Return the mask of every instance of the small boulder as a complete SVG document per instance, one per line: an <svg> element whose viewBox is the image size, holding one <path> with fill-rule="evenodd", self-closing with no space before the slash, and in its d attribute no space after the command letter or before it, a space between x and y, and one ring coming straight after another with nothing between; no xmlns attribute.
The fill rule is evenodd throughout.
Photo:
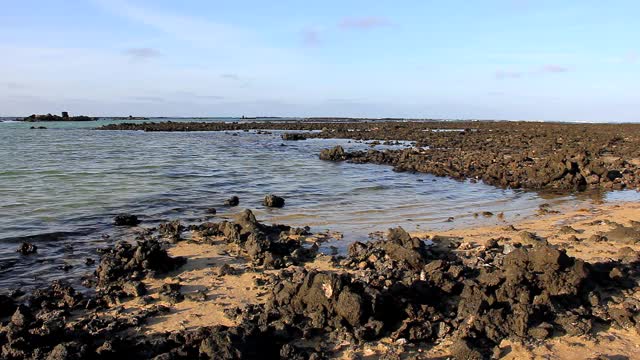
<svg viewBox="0 0 640 360"><path fill-rule="evenodd" d="M239 198L236 196L232 196L232 197L226 200L224 204L224 205L233 207L239 205Z"/></svg>
<svg viewBox="0 0 640 360"><path fill-rule="evenodd" d="M281 197L274 195L266 195L263 202L264 206L276 208L282 208L285 204L285 199Z"/></svg>
<svg viewBox="0 0 640 360"><path fill-rule="evenodd" d="M342 161L346 160L346 154L344 150L341 146L337 146L331 149L325 149L321 150L320 154L319 158L322 160L337 161Z"/></svg>
<svg viewBox="0 0 640 360"><path fill-rule="evenodd" d="M24 242L18 247L16 251L23 255L28 255L33 254L37 252L37 246L33 244L26 242Z"/></svg>
<svg viewBox="0 0 640 360"><path fill-rule="evenodd" d="M288 141L294 141L305 140L307 139L305 135L300 133L285 133L281 135L281 137L282 139Z"/></svg>
<svg viewBox="0 0 640 360"><path fill-rule="evenodd" d="M136 215L128 214L120 214L114 217L114 222L115 226L135 226L141 223L140 222L140 221Z"/></svg>

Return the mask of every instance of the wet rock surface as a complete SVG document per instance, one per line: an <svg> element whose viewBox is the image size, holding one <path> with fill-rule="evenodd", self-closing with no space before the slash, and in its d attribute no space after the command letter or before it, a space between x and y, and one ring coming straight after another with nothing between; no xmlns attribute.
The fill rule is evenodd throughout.
<svg viewBox="0 0 640 360"><path fill-rule="evenodd" d="M160 224L159 228L159 232L162 237L167 240L173 243L176 243L182 240L181 235L185 228L179 220L175 220L170 222Z"/></svg>
<svg viewBox="0 0 640 360"><path fill-rule="evenodd" d="M15 251L23 255L29 255L33 254L37 252L37 246L31 243L25 242L24 241Z"/></svg>
<svg viewBox="0 0 640 360"><path fill-rule="evenodd" d="M282 134L281 138L284 140L290 141L294 141L305 140L307 139L305 135L300 133L284 133L286 134Z"/></svg>
<svg viewBox="0 0 640 360"><path fill-rule="evenodd" d="M128 214L120 214L114 217L114 225L119 226L135 226L139 224L141 222L136 215Z"/></svg>
<svg viewBox="0 0 640 360"><path fill-rule="evenodd" d="M258 222L252 211L248 209L237 215L233 221L223 221L219 223L206 223L194 228L203 238L221 237L228 243L237 245L255 265L261 266L272 269L276 269L304 262L314 257L317 250L317 245L303 248L301 240L296 236L308 234L308 229L300 228L294 228L284 225L266 225Z"/></svg>
<svg viewBox="0 0 640 360"><path fill-rule="evenodd" d="M225 199L224 205L232 207L238 206L240 201L238 196L233 196L226 200Z"/></svg>
<svg viewBox="0 0 640 360"><path fill-rule="evenodd" d="M263 203L264 206L276 208L280 208L284 207L285 203L285 199L281 197L274 195L269 195L265 196Z"/></svg>
<svg viewBox="0 0 640 360"><path fill-rule="evenodd" d="M95 272L95 283L98 296L103 303L117 303L120 298L133 297L139 297L146 294L146 289L141 280L148 276L153 276L173 270L184 264L186 259L178 257L170 257L167 253L165 246L156 239L148 239L133 244L125 242L119 242L113 248L103 251L100 261Z"/></svg>

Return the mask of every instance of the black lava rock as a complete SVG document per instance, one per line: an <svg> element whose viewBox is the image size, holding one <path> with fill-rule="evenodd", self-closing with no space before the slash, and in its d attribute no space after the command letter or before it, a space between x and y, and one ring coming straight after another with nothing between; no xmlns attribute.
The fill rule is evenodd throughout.
<svg viewBox="0 0 640 360"><path fill-rule="evenodd" d="M37 246L33 244L26 242L25 242L20 245L16 251L22 254L23 255L28 255L33 254L37 252Z"/></svg>
<svg viewBox="0 0 640 360"><path fill-rule="evenodd" d="M263 205L269 207L280 208L284 207L285 203L285 199L281 197L274 195L268 195L264 197Z"/></svg>
<svg viewBox="0 0 640 360"><path fill-rule="evenodd" d="M139 225L140 221L136 215L128 214L118 214L114 219L114 224L117 226L134 226Z"/></svg>
<svg viewBox="0 0 640 360"><path fill-rule="evenodd" d="M239 198L236 196L232 196L232 197L226 200L224 204L227 206L232 206L230 207L238 206L239 204Z"/></svg>

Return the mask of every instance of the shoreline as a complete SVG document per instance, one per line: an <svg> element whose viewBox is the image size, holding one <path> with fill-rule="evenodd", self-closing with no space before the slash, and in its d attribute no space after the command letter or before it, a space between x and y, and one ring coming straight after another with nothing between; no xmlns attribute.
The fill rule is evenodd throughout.
<svg viewBox="0 0 640 360"><path fill-rule="evenodd" d="M118 325L111 336L149 341L189 333L223 334L234 329L247 329L253 318L272 308L284 289L309 276L324 276L337 287L348 286L340 292L360 291L348 284L366 280L372 275L388 279L379 291L392 291L393 287L402 283L413 286L423 278L434 286L460 288L465 283L451 278L440 285L437 274L449 274L445 269L417 274L411 264L422 264L427 269L442 261L471 270L483 264L478 259L504 256L491 251L494 246L505 252L510 244L521 243L528 252L559 248L564 250L572 261L585 261L592 266L616 269L627 265L634 283L624 294L600 299L603 303L611 302L609 311L629 301L640 301L637 273L633 272L640 262L640 204L632 201L559 212L557 208L545 208L545 214L504 225L442 231L415 232L408 235L401 230L393 230L359 250L353 244L347 256L314 255L310 258L293 254L300 249L311 249L323 240L322 235L305 234L304 230L262 225L245 211L234 222L206 223L182 228L178 221L160 226L160 237L174 242L166 251L165 259L158 266L169 271L154 270L139 282L128 280L109 269L118 252L103 256L96 273L103 289L98 292L99 296L82 307L68 306L75 320L65 326L84 328L87 320L114 322ZM487 351L512 359L545 356L562 359L577 353L615 354L635 359L640 335L640 324L631 317L631 326L616 318L608 320L613 328L604 332L603 323L571 334L570 326L558 334L547 334L541 339L508 335L492 347L467 342L461 343L458 329L432 340L410 341L387 330L372 338L337 340L357 329L346 324L304 340L288 336L275 342L285 341L296 349L314 349L331 358L349 359L361 356L390 356L394 354L418 358L449 356L462 359L460 351L481 354ZM276 235L281 229L287 233L278 237L300 244L282 251L284 262L272 269L265 269L266 252L253 253L248 243L229 240L246 231ZM293 311L294 316L315 316L312 307L304 310L282 303L278 311ZM15 314L0 332L0 345L4 334L18 321ZM251 344L246 339L226 346L241 349ZM400 266L396 271L384 270L387 262ZM77 297L66 290L62 303ZM451 300L458 298L458 290L447 290ZM380 251L387 252L385 260L374 259ZM365 251L363 260L356 260L358 251ZM143 236L142 244L157 241ZM325 296L333 297L332 290L325 289ZM396 328L394 320L383 327ZM48 295L53 301L57 296L55 292ZM176 261L175 269L165 267ZM178 346L194 346L187 343Z"/></svg>
<svg viewBox="0 0 640 360"><path fill-rule="evenodd" d="M388 232L371 232L368 241L350 243L346 254L334 246L340 235L312 234L309 228L263 223L248 209L231 216L218 216L185 224L178 219L151 227L139 226L140 220L134 214L119 214L111 225L126 229L112 246L98 250L100 258L82 284L91 291L82 294L62 280L24 295L20 290L0 295L0 354L6 359L75 357L102 359L121 357L172 359L205 358L291 358L305 360L331 358L415 358L452 357L456 359L570 357L578 353L635 358L640 337L640 202L599 203L587 204L572 202L564 206L540 205L537 216L518 217L474 209L478 217L495 218L497 225L461 227L450 217L452 229L408 231L390 221ZM282 130L321 130L281 134L283 141L303 141L309 138L343 138L369 142L369 151L346 151L340 146L320 151L320 160L392 165L396 171L413 171L527 190L553 190L566 194L586 189L612 190L636 188L640 179L639 158L640 126L579 126L555 124L485 124L442 132L441 124L383 123L355 123L271 124ZM165 123L157 125L140 124L135 127L154 126L150 130L192 131L193 124ZM412 149L379 151L375 146L399 140L412 141ZM264 206L284 206L285 199L271 195L264 199ZM253 124L208 124L206 128L250 127L259 125ZM37 250L27 242L18 249L26 255ZM240 200L234 196L224 203L236 207ZM116 124L116 128L131 130L131 124Z"/></svg>
<svg viewBox="0 0 640 360"><path fill-rule="evenodd" d="M615 190L640 188L640 124L580 124L504 122L354 122L342 123L320 122L310 123L302 122L282 123L254 122L244 123L190 122L126 123L106 125L96 130L135 130L147 132L165 132L283 130L297 132L281 134L283 141L303 141L310 138L332 138L368 141L371 147L368 151L345 151L342 146L322 150L319 155L321 160L390 165L397 171L421 172L461 180L468 179L503 188L539 190L580 191L587 189ZM412 142L413 148L394 150L376 150L375 145L394 144L400 141Z"/></svg>

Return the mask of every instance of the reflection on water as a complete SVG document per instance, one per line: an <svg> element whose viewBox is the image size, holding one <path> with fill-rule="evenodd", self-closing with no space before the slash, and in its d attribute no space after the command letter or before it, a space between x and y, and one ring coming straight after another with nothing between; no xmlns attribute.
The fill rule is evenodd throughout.
<svg viewBox="0 0 640 360"><path fill-rule="evenodd" d="M350 241L367 239L369 233L400 224L408 229L438 229L496 223L496 218L474 218L473 213L481 211L504 212L508 221L531 214L544 202L578 207L581 202L604 201L602 195L582 194L578 197L499 189L479 183L462 182L423 174L396 173L388 166L324 162L317 159L320 149L340 144L347 149L368 149L369 144L337 140L311 139L303 141L282 142L280 133L230 132L159 133L96 131L91 129L101 124L93 123L47 123L48 130L28 130L32 124L0 123L0 274L0 289L16 285L16 281L35 284L61 277L76 277L92 270L84 264L86 257L97 258L95 250L129 234L131 230L111 227L112 216L120 212L130 212L140 216L144 225L152 226L164 220L179 218L194 222L203 220L205 209L216 206L219 217L227 217L244 208L253 208L259 220L300 226L310 225L313 231L333 230L343 232L344 239L334 244L343 249ZM284 209L266 209L260 203L266 193L275 193L287 199ZM27 238L40 248L35 256L23 257L14 252L19 243ZM227 209L221 205L232 194L241 198L240 208ZM636 192L611 193L606 197L618 200L637 196ZM58 268L65 264L74 265L67 274ZM453 224L445 221L450 217L456 218Z"/></svg>

